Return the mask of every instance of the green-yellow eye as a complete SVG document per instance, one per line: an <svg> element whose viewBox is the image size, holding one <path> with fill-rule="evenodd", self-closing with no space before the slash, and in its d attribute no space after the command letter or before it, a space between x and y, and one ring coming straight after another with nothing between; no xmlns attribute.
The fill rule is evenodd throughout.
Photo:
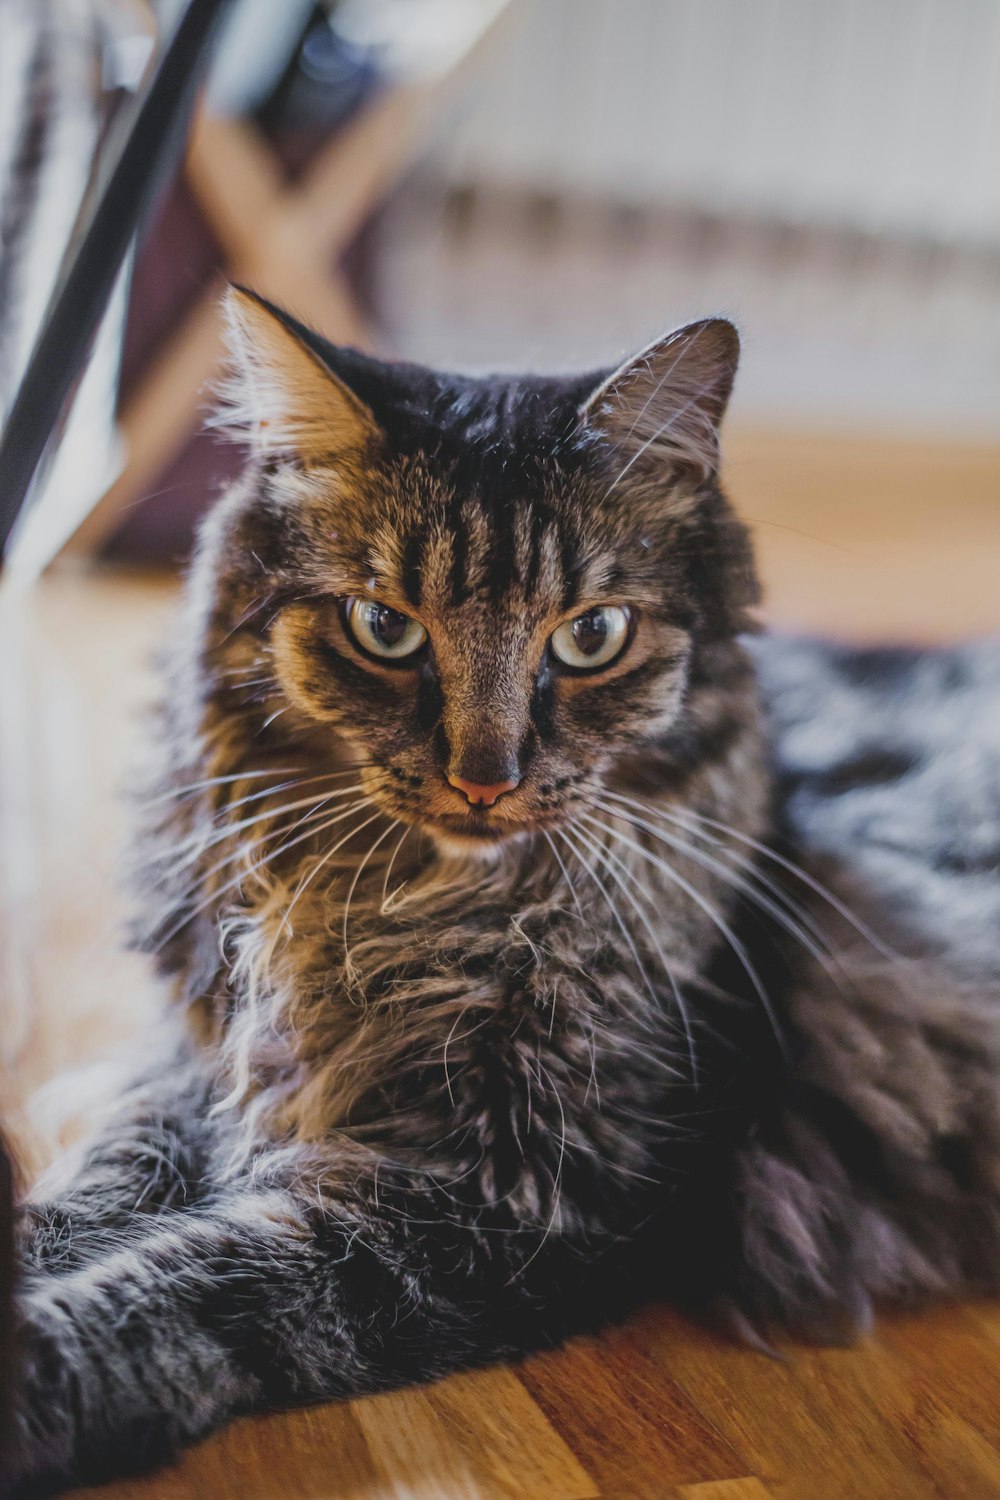
<svg viewBox="0 0 1000 1500"><path fill-rule="evenodd" d="M631 615L627 607L611 606L598 606L560 625L552 634L550 643L553 654L559 662L577 670L593 670L610 665L624 650L629 640Z"/></svg>
<svg viewBox="0 0 1000 1500"><path fill-rule="evenodd" d="M422 647L427 638L427 631L416 620L380 602L355 597L347 600L345 606L345 619L350 632L361 647L372 655L389 660L400 660L413 655Z"/></svg>

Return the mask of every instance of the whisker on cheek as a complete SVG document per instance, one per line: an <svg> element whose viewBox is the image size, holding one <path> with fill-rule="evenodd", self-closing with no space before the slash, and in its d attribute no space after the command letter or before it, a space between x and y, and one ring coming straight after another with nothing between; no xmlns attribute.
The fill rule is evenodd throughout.
<svg viewBox="0 0 1000 1500"><path fill-rule="evenodd" d="M712 922L739 960L761 1004L779 1044L784 1051L786 1046L773 1004L760 976L745 947L719 910L672 866L647 850L641 844L585 813L585 820L603 830L663 873L669 882L677 886Z"/></svg>
<svg viewBox="0 0 1000 1500"><path fill-rule="evenodd" d="M402 849L403 845L413 830L412 825L407 825L393 850L387 865L383 881L379 910L381 915L387 915L392 909L401 896L406 882L396 888L391 897L388 894L389 881L398 856Z"/></svg>
<svg viewBox="0 0 1000 1500"><path fill-rule="evenodd" d="M698 1068L694 1037L688 1010L671 965L666 956L659 938L646 912L633 894L633 888L642 889L634 874L624 862L608 849L601 850L580 830L579 823L574 823L575 832L592 852L598 856L629 902L642 924L668 981L687 1040L692 1082L697 1087L698 1081ZM614 830L585 814L581 818L610 838L614 838Z"/></svg>

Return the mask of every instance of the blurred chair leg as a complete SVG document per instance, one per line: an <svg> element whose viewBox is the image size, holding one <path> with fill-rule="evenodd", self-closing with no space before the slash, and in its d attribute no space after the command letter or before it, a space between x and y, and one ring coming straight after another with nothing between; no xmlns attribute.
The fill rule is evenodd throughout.
<svg viewBox="0 0 1000 1500"><path fill-rule="evenodd" d="M507 0L480 0L477 6L454 6L450 27L442 27L440 54L407 75L387 82L315 158L301 179L289 187L268 143L253 124L199 112L194 123L185 169L187 179L222 248L231 280L243 281L298 314L334 342L367 346L370 333L337 261L416 152L451 83L474 56L505 9ZM223 347L216 286L200 300L125 409L120 422L126 453L125 469L67 543L64 552L81 558L95 555L125 509L137 501L196 430L207 387L219 370Z"/></svg>

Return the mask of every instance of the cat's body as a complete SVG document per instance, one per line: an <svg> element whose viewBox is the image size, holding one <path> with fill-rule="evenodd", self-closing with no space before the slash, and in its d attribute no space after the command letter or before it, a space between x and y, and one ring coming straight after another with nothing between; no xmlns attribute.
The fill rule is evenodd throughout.
<svg viewBox="0 0 1000 1500"><path fill-rule="evenodd" d="M1000 650L881 659L740 638L755 589L745 536L717 490L715 437L736 359L728 325L695 325L602 382L472 382L379 367L331 350L243 297L244 406L257 426L260 458L206 527L178 640L141 851L144 929L176 989L175 1040L126 1099L64 1191L24 1216L19 1474L26 1483L97 1476L156 1461L237 1412L377 1389L549 1344L652 1293L681 1296L755 1322L832 1333L863 1323L874 1299L996 1284L1000 1267L1000 939L988 940L1000 906L1000 745L988 712L1000 681Z"/></svg>

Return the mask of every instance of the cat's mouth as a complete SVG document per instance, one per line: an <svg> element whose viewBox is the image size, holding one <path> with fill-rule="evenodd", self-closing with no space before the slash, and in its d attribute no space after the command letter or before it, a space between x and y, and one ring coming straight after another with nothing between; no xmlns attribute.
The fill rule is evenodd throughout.
<svg viewBox="0 0 1000 1500"><path fill-rule="evenodd" d="M440 842L447 842L465 849L493 847L556 826L560 820L551 810L537 812L527 807L521 815L499 814L493 809L470 807L466 811L453 813L435 810L427 815L424 825Z"/></svg>
<svg viewBox="0 0 1000 1500"><path fill-rule="evenodd" d="M508 816L499 817L489 809L469 808L465 813L435 813L427 820L431 828L445 832L451 837L467 840L471 843L496 842L530 830L534 819L514 819Z"/></svg>
<svg viewBox="0 0 1000 1500"><path fill-rule="evenodd" d="M424 827L441 852L460 857L473 857L489 861L493 858L499 858L504 847L530 836L535 830L535 825L529 820L516 822L511 820L490 823L482 814L476 818L457 815L453 817L437 816L428 820Z"/></svg>

